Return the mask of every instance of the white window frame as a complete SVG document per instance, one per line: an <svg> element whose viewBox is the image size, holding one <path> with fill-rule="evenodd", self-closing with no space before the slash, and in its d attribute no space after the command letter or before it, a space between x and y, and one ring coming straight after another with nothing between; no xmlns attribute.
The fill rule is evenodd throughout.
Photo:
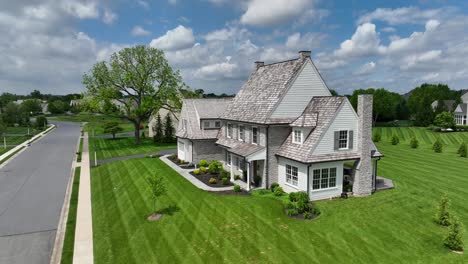
<svg viewBox="0 0 468 264"><path fill-rule="evenodd" d="M220 128L221 126L221 121L215 121L215 128Z"/></svg>
<svg viewBox="0 0 468 264"><path fill-rule="evenodd" d="M237 160L238 158L238 162L237 167L239 172L243 173L243 170L242 169L245 165L245 161L241 158L238 157Z"/></svg>
<svg viewBox="0 0 468 264"><path fill-rule="evenodd" d="M227 131L227 138L232 138L233 136L233 125L230 123L228 123L226 127Z"/></svg>
<svg viewBox="0 0 468 264"><path fill-rule="evenodd" d="M241 141L245 141L245 126L241 125L239 125L238 128L238 140Z"/></svg>
<svg viewBox="0 0 468 264"><path fill-rule="evenodd" d="M341 150L345 150L349 149L349 134L350 136L349 130L340 130L338 134L338 149ZM346 138L342 138L342 132L346 132ZM341 144L345 139L345 147L341 147L342 144Z"/></svg>
<svg viewBox="0 0 468 264"><path fill-rule="evenodd" d="M210 121L204 121L203 124L205 129L208 128L210 128Z"/></svg>
<svg viewBox="0 0 468 264"><path fill-rule="evenodd" d="M298 168L294 166L287 164L286 163L285 170L285 180L286 184L296 187L298 187Z"/></svg>
<svg viewBox="0 0 468 264"><path fill-rule="evenodd" d="M337 167L332 167L328 168L317 168L312 170L312 186L311 191L320 191L329 189L333 189L337 187Z"/></svg>
<svg viewBox="0 0 468 264"><path fill-rule="evenodd" d="M226 152L226 160L227 166L231 167L232 163L231 154L228 152Z"/></svg>
<svg viewBox="0 0 468 264"><path fill-rule="evenodd" d="M252 144L258 145L258 135L259 135L258 131L258 127L252 127ZM255 134L254 132L255 129ZM254 140L255 137L255 142Z"/></svg>
<svg viewBox="0 0 468 264"><path fill-rule="evenodd" d="M300 144L304 143L303 142L303 133L301 129L293 129L293 133L292 137L293 143ZM297 137L297 136L299 136L299 141Z"/></svg>

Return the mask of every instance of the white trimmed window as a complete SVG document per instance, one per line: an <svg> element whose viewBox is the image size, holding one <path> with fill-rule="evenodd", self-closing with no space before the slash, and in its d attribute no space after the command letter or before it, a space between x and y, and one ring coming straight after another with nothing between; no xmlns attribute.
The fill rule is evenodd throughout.
<svg viewBox="0 0 468 264"><path fill-rule="evenodd" d="M231 166L232 162L231 158L231 154L228 152L226 152L226 162L228 166Z"/></svg>
<svg viewBox="0 0 468 264"><path fill-rule="evenodd" d="M204 121L204 126L205 130L206 128L210 128L210 121Z"/></svg>
<svg viewBox="0 0 468 264"><path fill-rule="evenodd" d="M286 167L286 182L294 186L298 186L298 168L287 164Z"/></svg>
<svg viewBox="0 0 468 264"><path fill-rule="evenodd" d="M240 125L238 128L238 140L240 141L244 141L245 130L244 126Z"/></svg>
<svg viewBox="0 0 468 264"><path fill-rule="evenodd" d="M215 121L215 126L216 128L220 128L221 126L221 122L219 121Z"/></svg>
<svg viewBox="0 0 468 264"><path fill-rule="evenodd" d="M227 126L227 136L228 138L232 138L233 136L233 128L232 124L228 123Z"/></svg>
<svg viewBox="0 0 468 264"><path fill-rule="evenodd" d="M252 143L254 144L258 144L258 128L256 127L252 127Z"/></svg>
<svg viewBox="0 0 468 264"><path fill-rule="evenodd" d="M348 149L348 130L341 130L340 132L339 130L338 147L340 150L344 149Z"/></svg>
<svg viewBox="0 0 468 264"><path fill-rule="evenodd" d="M337 169L335 168L324 168L320 169L314 169L313 172L312 189L315 190L331 188L336 187L336 175Z"/></svg>
<svg viewBox="0 0 468 264"><path fill-rule="evenodd" d="M294 129L293 132L293 143L302 144L303 142L303 135L302 130L298 129Z"/></svg>

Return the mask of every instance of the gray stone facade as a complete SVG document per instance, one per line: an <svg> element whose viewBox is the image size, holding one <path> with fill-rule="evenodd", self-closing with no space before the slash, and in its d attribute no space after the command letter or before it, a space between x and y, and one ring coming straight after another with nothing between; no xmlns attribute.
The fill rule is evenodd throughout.
<svg viewBox="0 0 468 264"><path fill-rule="evenodd" d="M275 155L285 140L291 132L291 126L271 126L267 128L267 138L268 136L267 145L267 150L266 157L268 161L265 165L266 167L268 163L268 171L267 175L268 179L268 182L263 184L268 185L263 187L269 188L269 185L274 182L278 182L278 159Z"/></svg>
<svg viewBox="0 0 468 264"><path fill-rule="evenodd" d="M192 141L193 147L193 162L194 164L198 164L200 160L209 160L207 161L216 160L223 160L223 149L215 145L216 140L194 140Z"/></svg>
<svg viewBox="0 0 468 264"><path fill-rule="evenodd" d="M360 159L356 169L354 177L353 190L354 195L359 196L366 196L371 194L373 190L373 177L371 160L372 132L372 115L373 99L372 95L358 95L358 114L359 118L358 127L358 135L359 139L358 150L360 157Z"/></svg>

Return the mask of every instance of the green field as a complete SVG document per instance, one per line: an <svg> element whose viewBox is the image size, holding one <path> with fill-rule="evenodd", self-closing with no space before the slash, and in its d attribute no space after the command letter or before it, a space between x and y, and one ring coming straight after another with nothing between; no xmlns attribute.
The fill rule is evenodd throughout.
<svg viewBox="0 0 468 264"><path fill-rule="evenodd" d="M163 149L167 149L176 148L176 145L173 143L161 143L155 144L152 139L141 139L141 143L137 145L134 137L120 137L115 139L107 138L90 138L90 146L91 160L94 160L94 150L96 145L97 153L97 159L100 160L116 157L132 155L137 154L141 154L158 151Z"/></svg>
<svg viewBox="0 0 468 264"><path fill-rule="evenodd" d="M74 242L75 234L76 223L76 219L78 200L79 181L80 177L81 168L77 167L75 170L74 178L72 187L72 191L69 204L69 209L66 227L64 242L62 251L61 264L69 263L73 263Z"/></svg>
<svg viewBox="0 0 468 264"><path fill-rule="evenodd" d="M442 239L448 230L433 223L434 208L443 193L447 193L452 203L452 211L459 216L464 225L468 227L468 204L466 200L468 193L468 159L458 157L455 153L459 142L467 139L468 133L439 135L446 144L443 153L437 154L431 150L431 140L438 136L425 129L381 128L385 134L384 139L377 146L387 156L379 162L379 175L395 180L396 189L379 192L369 197L317 202L322 212L320 217L311 221L296 220L288 217L284 214L281 202L276 199L254 196L233 196L212 194L199 190L158 159L136 159L105 164L92 169L92 184L94 252L95 263L419 263L468 263L468 254L460 255L452 253L443 246ZM165 177L168 194L161 199L157 208L167 213L160 221L151 223L146 221L146 217L151 211L151 203L145 177L155 173ZM422 141L420 149L411 149L405 141L412 132ZM394 146L388 143L387 134L400 133L404 139L400 145ZM464 238L468 243L468 236L465 232Z"/></svg>

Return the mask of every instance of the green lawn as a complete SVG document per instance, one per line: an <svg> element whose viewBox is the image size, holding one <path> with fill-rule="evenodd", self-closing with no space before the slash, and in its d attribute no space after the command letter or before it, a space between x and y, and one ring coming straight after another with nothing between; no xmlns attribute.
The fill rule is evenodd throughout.
<svg viewBox="0 0 468 264"><path fill-rule="evenodd" d="M176 144L172 143L161 143L155 144L152 139L141 139L141 143L137 145L135 141L134 137L119 137L115 139L109 138L90 138L90 147L91 159L94 160L94 144L96 145L97 153L97 159L99 160L123 156L153 152L158 151L164 149L176 148Z"/></svg>
<svg viewBox="0 0 468 264"><path fill-rule="evenodd" d="M399 138L401 143L409 143L410 139L414 136L419 140L421 144L433 144L436 139L440 137L440 139L444 145L454 145L459 146L463 142L468 143L468 132L450 132L446 133L438 132L434 132L430 130L425 128L415 127L406 128L400 127L378 127L374 129L374 133L380 132L382 136L382 142L390 142L393 135L397 135Z"/></svg>
<svg viewBox="0 0 468 264"><path fill-rule="evenodd" d="M66 227L66 231L64 241L62 253L61 264L69 263L73 263L74 241L75 237L76 219L78 199L78 195L80 174L81 167L75 168L75 173L73 183L71 196L69 205L69 209Z"/></svg>
<svg viewBox="0 0 468 264"><path fill-rule="evenodd" d="M391 128L407 134L414 130L423 143L419 149L411 149L406 142L393 147L386 139L377 145L386 156L379 163L379 175L393 179L397 189L379 192L369 197L318 202L322 215L315 220L305 221L288 218L283 212L281 200L255 196L229 196L212 194L199 190L158 159L138 159L109 163L92 169L92 184L94 253L95 263L352 263L468 263L468 254L460 255L452 253L443 246L442 240L448 229L433 224L434 206L444 192L448 193L454 211L460 218L464 225L468 227L468 179L467 175L468 159L459 157L455 154L457 145L467 134L443 135L443 140L454 143L445 147L444 153L438 154L431 151L431 145L422 140L432 134L419 129L399 129ZM151 203L145 177L155 173L165 177L168 194L161 199L157 209L168 212L159 222L149 223L145 218L151 211ZM468 234L463 237L468 243Z"/></svg>
<svg viewBox="0 0 468 264"><path fill-rule="evenodd" d="M20 134L27 135L28 133L28 129L31 136L32 136L42 131L31 127L30 128L26 127L7 127L5 131L5 133L12 134Z"/></svg>

